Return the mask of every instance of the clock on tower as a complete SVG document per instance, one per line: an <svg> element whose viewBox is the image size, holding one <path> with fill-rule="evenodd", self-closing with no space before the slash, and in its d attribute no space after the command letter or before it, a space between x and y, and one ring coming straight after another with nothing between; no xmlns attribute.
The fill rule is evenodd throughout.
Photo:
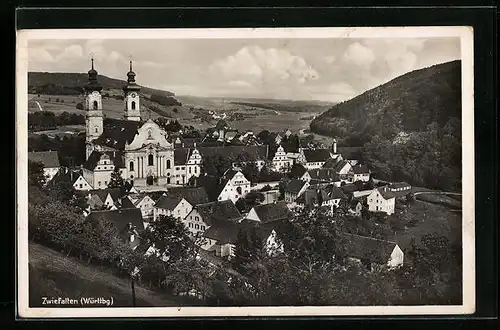
<svg viewBox="0 0 500 330"><path fill-rule="evenodd" d="M127 75L127 84L123 88L125 95L125 114L124 116L126 120L139 121L141 120L140 111L140 100L138 94L140 90L140 86L136 84L135 79L136 74L132 71L132 61L130 61L130 69Z"/></svg>

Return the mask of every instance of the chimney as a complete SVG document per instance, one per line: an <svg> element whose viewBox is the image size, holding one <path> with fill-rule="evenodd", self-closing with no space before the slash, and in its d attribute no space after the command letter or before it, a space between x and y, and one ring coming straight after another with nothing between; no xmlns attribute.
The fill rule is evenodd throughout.
<svg viewBox="0 0 500 330"><path fill-rule="evenodd" d="M334 154L337 154L337 140L335 139L333 140L332 149Z"/></svg>

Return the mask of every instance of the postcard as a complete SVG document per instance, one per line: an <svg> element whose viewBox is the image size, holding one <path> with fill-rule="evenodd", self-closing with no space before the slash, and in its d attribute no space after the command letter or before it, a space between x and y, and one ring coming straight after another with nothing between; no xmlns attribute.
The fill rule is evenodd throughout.
<svg viewBox="0 0 500 330"><path fill-rule="evenodd" d="M20 318L118 317L341 316L472 314L475 310L475 265L473 49L472 27L421 27L158 29L108 29L18 30L16 74L17 230L17 309Z"/></svg>

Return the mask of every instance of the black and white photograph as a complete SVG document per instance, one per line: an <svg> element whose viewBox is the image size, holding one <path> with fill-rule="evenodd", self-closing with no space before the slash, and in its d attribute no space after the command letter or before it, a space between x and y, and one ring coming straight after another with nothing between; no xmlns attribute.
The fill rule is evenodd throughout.
<svg viewBox="0 0 500 330"><path fill-rule="evenodd" d="M466 27L363 28L24 30L17 31L17 172L18 309L21 317L220 316L465 314L474 312L474 154L472 30Z"/></svg>

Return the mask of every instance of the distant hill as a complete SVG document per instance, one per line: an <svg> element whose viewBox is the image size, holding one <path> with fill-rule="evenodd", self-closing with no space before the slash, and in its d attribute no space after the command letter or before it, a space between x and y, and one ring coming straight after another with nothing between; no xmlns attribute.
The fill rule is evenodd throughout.
<svg viewBox="0 0 500 330"><path fill-rule="evenodd" d="M450 117L461 118L461 90L460 61L454 61L410 72L364 93L350 100L338 104L314 119L310 125L313 132L324 135L340 138L354 134L362 135L365 141L373 134L381 134L387 138L392 138L401 132L424 131L429 123L436 122L442 127Z"/></svg>
<svg viewBox="0 0 500 330"><path fill-rule="evenodd" d="M371 162L380 178L386 179L411 181L416 184L445 189L459 189L461 182L461 61L453 61L407 73L354 98L336 105L313 120L310 125L312 133L335 137L339 140L339 145L364 146L364 156Z"/></svg>
<svg viewBox="0 0 500 330"><path fill-rule="evenodd" d="M84 73L60 73L38 72L28 72L28 92L31 94L36 94L69 95L77 95L83 92L82 86L88 82L88 74ZM98 76L99 81L103 86L103 90L121 90L126 83L126 81L107 77L103 75ZM167 97L172 97L176 95L169 91L154 89L142 86L141 93L148 95L159 95Z"/></svg>

